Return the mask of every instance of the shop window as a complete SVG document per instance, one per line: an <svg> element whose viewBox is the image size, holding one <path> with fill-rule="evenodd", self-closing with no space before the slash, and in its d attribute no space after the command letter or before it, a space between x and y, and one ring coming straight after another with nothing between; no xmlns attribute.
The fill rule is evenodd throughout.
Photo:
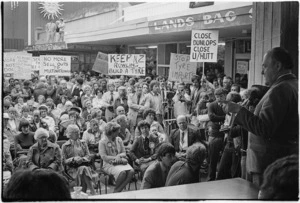
<svg viewBox="0 0 300 203"><path fill-rule="evenodd" d="M165 51L165 64L169 65L170 63L171 52L172 53L177 53L177 44L175 43L173 44L166 44Z"/></svg>
<svg viewBox="0 0 300 203"><path fill-rule="evenodd" d="M189 42L187 43L180 43L179 46L179 54L185 54L190 55L190 47L191 43Z"/></svg>

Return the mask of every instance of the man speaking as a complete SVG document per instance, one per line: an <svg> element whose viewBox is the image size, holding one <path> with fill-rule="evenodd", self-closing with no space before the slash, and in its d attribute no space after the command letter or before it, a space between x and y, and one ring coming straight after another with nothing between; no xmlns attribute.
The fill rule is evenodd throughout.
<svg viewBox="0 0 300 203"><path fill-rule="evenodd" d="M260 186L262 179L262 175L267 166L279 158L292 154L298 154L299 119L298 110L298 82L294 74L291 73L291 69L293 68L292 59L290 55L284 48L277 47L270 50L264 55L262 67L262 73L265 77L266 85L271 87L261 100L256 107L254 114L239 105L235 103L229 102L224 105L225 111L237 114L234 122L249 131L248 141L247 160L246 168L250 176L248 180L252 181L255 185Z"/></svg>

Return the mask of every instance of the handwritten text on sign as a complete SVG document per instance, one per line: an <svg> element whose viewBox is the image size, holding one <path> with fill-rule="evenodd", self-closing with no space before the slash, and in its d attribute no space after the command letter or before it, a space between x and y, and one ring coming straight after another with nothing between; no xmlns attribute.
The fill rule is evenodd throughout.
<svg viewBox="0 0 300 203"><path fill-rule="evenodd" d="M219 33L217 30L192 30L191 51L191 55L190 53L191 58L191 62L217 62L218 41L218 37Z"/></svg>
<svg viewBox="0 0 300 203"><path fill-rule="evenodd" d="M32 57L32 72L37 71L41 70L40 69L40 57Z"/></svg>
<svg viewBox="0 0 300 203"><path fill-rule="evenodd" d="M146 59L145 54L109 54L108 57L108 75L133 75L140 76L145 75L145 65Z"/></svg>
<svg viewBox="0 0 300 203"><path fill-rule="evenodd" d="M196 74L196 68L197 64L192 62L190 62L190 55L178 54L171 53L170 67L169 76L169 80L171 81L190 82L191 82L191 80L192 76Z"/></svg>
<svg viewBox="0 0 300 203"><path fill-rule="evenodd" d="M15 58L13 54L5 53L4 54L4 59L3 57L4 61L4 67L3 72L5 77L10 78L8 77L12 77L14 71L15 63Z"/></svg>
<svg viewBox="0 0 300 203"><path fill-rule="evenodd" d="M46 56L40 56L40 64L41 68L40 75L46 75L65 76L70 76L71 64L71 56L48 55Z"/></svg>
<svg viewBox="0 0 300 203"><path fill-rule="evenodd" d="M14 74L14 78L19 79L31 79L32 60L32 58L31 54L25 55L25 54L23 55L15 55L15 63Z"/></svg>

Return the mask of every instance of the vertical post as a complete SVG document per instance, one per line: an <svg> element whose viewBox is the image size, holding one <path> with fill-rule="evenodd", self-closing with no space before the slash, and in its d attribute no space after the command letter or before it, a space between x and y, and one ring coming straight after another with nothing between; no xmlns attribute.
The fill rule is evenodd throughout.
<svg viewBox="0 0 300 203"><path fill-rule="evenodd" d="M204 78L205 74L205 62L202 63L203 67L203 71L202 78Z"/></svg>
<svg viewBox="0 0 300 203"><path fill-rule="evenodd" d="M32 35L31 37L31 1L28 1L28 46L30 46L32 44L31 39Z"/></svg>

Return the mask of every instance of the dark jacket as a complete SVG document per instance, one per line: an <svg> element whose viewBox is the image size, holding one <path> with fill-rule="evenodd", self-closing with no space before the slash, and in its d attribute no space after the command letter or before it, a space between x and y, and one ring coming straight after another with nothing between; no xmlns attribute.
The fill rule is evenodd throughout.
<svg viewBox="0 0 300 203"><path fill-rule="evenodd" d="M298 102L298 82L296 78L293 74L288 74L278 78L258 104L255 109L254 114L249 111L245 108L242 108L237 114L235 121L236 124L240 125L250 132L248 139L247 164L248 172L263 173L267 166L279 158L295 153L298 153L299 125Z"/></svg>
<svg viewBox="0 0 300 203"><path fill-rule="evenodd" d="M156 152L156 148L159 143L158 137L152 136L154 135L149 135L149 145L152 143L154 143L154 147L152 151L150 150L145 150L144 147L144 141L145 139L141 136L137 137L134 142L132 146L130 151L130 155L133 162L134 161L142 157L145 158L149 158L150 156L152 160L156 159L157 155Z"/></svg>
<svg viewBox="0 0 300 203"><path fill-rule="evenodd" d="M180 131L179 129L175 129L171 131L170 138L170 142L174 147L176 152L179 152L180 150ZM201 138L201 136L200 131L197 131L189 127L188 128L188 146L190 146L195 143L198 142L200 142Z"/></svg>
<svg viewBox="0 0 300 203"><path fill-rule="evenodd" d="M43 150L41 152L38 146L38 143L36 143L30 148L28 153L27 156L27 161L28 161L27 165L30 170L33 170L39 168L43 168L45 169L50 168L55 171L59 171L61 170L62 158L61 151L58 145L50 142L51 141L47 141L47 147Z"/></svg>
<svg viewBox="0 0 300 203"><path fill-rule="evenodd" d="M224 123L225 117L226 115L221 106L219 106L217 101L214 101L208 105L208 115L210 120L209 124L211 125L212 131L210 135L213 137L223 136L225 134L220 132L219 133L220 126Z"/></svg>

